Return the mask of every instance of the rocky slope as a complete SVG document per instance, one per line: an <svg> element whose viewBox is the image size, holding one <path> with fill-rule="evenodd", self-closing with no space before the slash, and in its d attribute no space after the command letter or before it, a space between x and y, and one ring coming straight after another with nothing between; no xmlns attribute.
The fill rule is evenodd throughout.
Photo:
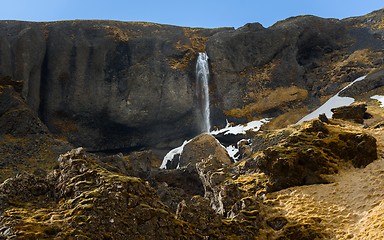
<svg viewBox="0 0 384 240"><path fill-rule="evenodd" d="M207 44L207 51L210 56L216 97L215 106L229 116L235 118L247 118L248 120L259 117L280 117L274 120L277 127L295 122L305 113L336 92L342 85L368 73L374 69L381 68L383 52L383 46L381 25L372 26L366 17L345 20L325 19L312 16L302 16L281 21L266 29L257 24L250 24L234 31L219 33L210 38ZM371 14L371 16L382 20L383 10Z"/></svg>
<svg viewBox="0 0 384 240"><path fill-rule="evenodd" d="M87 147L91 150L132 149L139 149L143 147L161 147L171 141L194 136L198 131L195 119L194 73L196 54L204 50L207 38L215 33L227 29L194 29L147 23L130 23L107 21L75 21L44 23L34 23L10 21L1 21L0 26L1 46L0 53L0 76L7 77L12 81L21 81L23 97L52 132L66 137L70 142Z"/></svg>
<svg viewBox="0 0 384 240"><path fill-rule="evenodd" d="M139 153L128 155L100 156L88 153L79 147L59 156L57 167L44 173L23 173L0 183L0 236L5 239L121 239L129 237L133 239L339 239L369 235L378 240L382 233L375 224L376 215L380 213L384 190L379 186L383 147L382 128L364 128L359 124L336 119L324 121L316 120L278 130L254 133L248 146L250 150L238 163L232 163L225 151L211 135L198 136L186 145L181 168L173 170L158 170L160 163L151 153ZM383 109L377 116L377 120L384 115Z"/></svg>

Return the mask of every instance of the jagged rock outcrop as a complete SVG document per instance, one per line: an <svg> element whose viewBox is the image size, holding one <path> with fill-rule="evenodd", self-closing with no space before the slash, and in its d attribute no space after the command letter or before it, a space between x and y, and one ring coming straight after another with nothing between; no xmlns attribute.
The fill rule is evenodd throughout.
<svg viewBox="0 0 384 240"><path fill-rule="evenodd" d="M337 172L339 168L349 164L358 167L364 167L377 158L376 139L344 121L331 119L326 123L316 120L306 122L301 126L295 126L282 130L265 132L265 138L272 141L263 141L260 133L255 133L255 138L250 140L250 155L236 163L230 163L228 156L219 154L217 150L203 156L206 144L216 140L212 136L204 134L191 141L196 158L180 169L166 170L153 168L152 165L159 167L159 160L150 152L140 152L125 156L121 154L106 156L99 156L85 152L81 147L60 156L56 169L44 173L24 174L8 179L0 185L0 237L24 239L31 238L96 238L103 237L113 239L127 238L142 239L162 238L169 239L202 239L206 238L227 239L236 236L237 239L307 239L303 236L325 238L329 236L318 220L302 223L285 217L270 205L266 199L267 194L286 188L307 184L325 183L330 181L325 176ZM139 159L143 161L136 167L130 166ZM135 177L129 175L138 175L148 181ZM265 144L260 147L256 142Z"/></svg>
<svg viewBox="0 0 384 240"><path fill-rule="evenodd" d="M362 124L364 123L364 119L366 119L368 114L367 115L366 109L367 111L367 105L365 104L357 104L355 105L347 106L331 109L332 113L333 113L332 118L339 119L348 120L352 121L356 123Z"/></svg>
<svg viewBox="0 0 384 240"><path fill-rule="evenodd" d="M346 97L356 97L367 94L367 93L374 92L383 87L384 85L384 70L379 70L375 72L372 72L374 73L368 75L364 80L365 81L359 82L359 81L354 84L341 92L340 92L339 96Z"/></svg>
<svg viewBox="0 0 384 240"><path fill-rule="evenodd" d="M214 136L206 133L203 133L190 140L184 145L181 153L176 155L172 160L168 161L167 166L178 166L177 169L164 170L154 171L150 177L151 182L156 182L159 187L160 194L165 197L161 199L166 201L173 210L177 210L175 208L180 201L175 202L175 199L183 200L179 198L184 192L190 196L197 195L195 194L204 195L209 198L216 196L218 195L211 192L216 190L211 184L211 176L206 175L207 171L212 172L223 167L228 166L232 163L227 151ZM211 201L211 205L215 208L219 208L219 204L217 199ZM161 183L163 182L167 184L167 188L162 188ZM178 189L177 192L182 194L176 194L172 191ZM189 204L188 199L186 204Z"/></svg>
<svg viewBox="0 0 384 240"><path fill-rule="evenodd" d="M376 139L370 135L362 132L347 132L337 128L330 127L318 120L313 120L302 127L299 131L295 131L276 145L267 148L263 150L261 155L256 155L253 159L247 161L255 161L255 166L267 175L270 181L267 187L267 191L274 191L293 186L321 183L327 183L326 175L337 173L339 167L345 161L349 161L355 167L364 167L370 163L377 159L377 148Z"/></svg>
<svg viewBox="0 0 384 240"><path fill-rule="evenodd" d="M269 142L265 141L263 146L259 145L261 133L256 133L254 140L255 144L251 144L252 152L250 156L241 160L234 165L218 165L209 157L196 164L205 192L205 197L209 199L212 207L217 213L227 216L236 215L234 210L238 201L246 197L261 198L268 192L272 192L295 186L325 183L329 183L328 175L338 173L339 169L347 163L356 167L364 167L377 159L377 148L376 139L370 135L360 131L347 131L334 122L324 123L319 120L313 120L300 126L293 127L264 134L265 140L272 140Z"/></svg>
<svg viewBox="0 0 384 240"><path fill-rule="evenodd" d="M153 238L170 239L203 239L198 235L193 233L192 229L184 222L177 220L158 199L156 192L140 179L112 173L100 168L90 156L86 156L84 151L79 148L62 155L59 159L59 168L49 174L46 179L30 175L21 175L6 181L0 185L2 214L0 221L3 230L1 235L9 238L26 239L70 238L95 239L101 238L118 239L129 237L133 239L149 239Z"/></svg>

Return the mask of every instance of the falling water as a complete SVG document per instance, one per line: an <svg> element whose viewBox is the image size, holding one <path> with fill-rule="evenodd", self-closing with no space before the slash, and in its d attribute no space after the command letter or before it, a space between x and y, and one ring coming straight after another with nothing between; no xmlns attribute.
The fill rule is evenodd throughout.
<svg viewBox="0 0 384 240"><path fill-rule="evenodd" d="M211 125L210 122L210 117L209 94L209 84L208 86L209 76L208 57L206 53L199 53L196 65L196 90L198 99L200 106L200 112L201 116L198 118L201 118L201 132L210 132Z"/></svg>

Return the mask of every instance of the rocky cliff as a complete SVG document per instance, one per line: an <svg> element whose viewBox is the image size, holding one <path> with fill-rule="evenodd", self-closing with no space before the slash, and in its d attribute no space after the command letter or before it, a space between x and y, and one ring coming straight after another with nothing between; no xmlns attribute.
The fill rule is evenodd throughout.
<svg viewBox="0 0 384 240"><path fill-rule="evenodd" d="M342 20L330 19L324 19L312 16L295 17L279 22L268 28L264 28L258 24L249 24L236 30L219 33L210 38L207 44L207 52L210 57L213 75L212 80L215 87L212 94L216 97L213 103L218 110L234 120L241 118L251 119L263 117L280 117L274 121L279 126L296 122L302 114L315 107L326 98L335 93L343 84L382 66L383 49L382 32L380 22L384 13L380 10L366 17ZM376 25L370 23L377 21Z"/></svg>
<svg viewBox="0 0 384 240"><path fill-rule="evenodd" d="M227 119L237 122L265 117L278 117L269 126L278 127L293 123L336 91L346 82L381 67L383 55L382 22L383 11L379 10L367 16L342 20L320 18L312 16L304 16L287 19L267 28L255 23L246 25L238 29L225 28L219 29L196 29L148 23L130 23L107 21L71 21L44 23L9 21L0 21L0 77L19 83L23 97L31 108L48 127L51 132L66 138L75 145L80 145L94 151L105 150L127 151L144 148L156 149L161 156L166 150L199 133L199 125L196 121L195 61L198 52L207 51L211 70L210 91L213 124L221 127Z"/></svg>
<svg viewBox="0 0 384 240"><path fill-rule="evenodd" d="M129 23L106 21L76 21L45 23L34 23L10 21L1 21L0 25L1 47L0 56L0 76L9 78L13 81L22 81L22 94L30 106L34 110L53 133L67 137L71 143L87 147L91 150L138 149L145 147L163 148L160 144L166 144L171 141L191 137L199 132L195 118L194 74L196 54L204 50L207 39L215 33L227 29L193 29L147 23Z"/></svg>

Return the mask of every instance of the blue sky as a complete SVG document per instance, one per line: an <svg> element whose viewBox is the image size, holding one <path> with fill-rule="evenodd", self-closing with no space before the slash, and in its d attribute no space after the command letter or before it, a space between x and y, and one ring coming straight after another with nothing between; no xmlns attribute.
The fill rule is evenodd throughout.
<svg viewBox="0 0 384 240"><path fill-rule="evenodd" d="M82 19L102 19L128 21L144 21L192 27L222 27L226 26L239 27L250 22L260 22L263 26L268 27L277 21L293 16L309 14L327 18L344 18L352 16L359 16L384 7L384 0L265 0L261 1L255 0L192 0L188 1L176 0L141 0L137 1L123 0L2 0L0 10L0 19L7 20L48 21Z"/></svg>

